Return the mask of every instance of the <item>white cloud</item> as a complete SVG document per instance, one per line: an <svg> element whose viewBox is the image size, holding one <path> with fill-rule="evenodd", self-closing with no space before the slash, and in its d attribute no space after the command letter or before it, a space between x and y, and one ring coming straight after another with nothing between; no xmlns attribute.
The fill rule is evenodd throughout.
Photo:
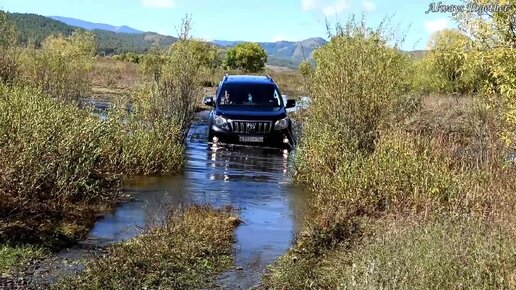
<svg viewBox="0 0 516 290"><path fill-rule="evenodd" d="M208 35L204 35L206 36L200 37L200 39L206 42L213 42L215 39L212 37Z"/></svg>
<svg viewBox="0 0 516 290"><path fill-rule="evenodd" d="M315 9L318 5L317 0L301 0L301 2L303 10L310 10Z"/></svg>
<svg viewBox="0 0 516 290"><path fill-rule="evenodd" d="M301 0L301 4L304 11L313 10L323 13L327 17L332 16L341 12L348 8L348 0Z"/></svg>
<svg viewBox="0 0 516 290"><path fill-rule="evenodd" d="M347 0L337 0L334 4L323 7L322 11L325 16L328 17L338 14L345 10L348 6Z"/></svg>
<svg viewBox="0 0 516 290"><path fill-rule="evenodd" d="M425 21L424 24L426 31L430 33L434 33L441 30L448 28L449 21L447 19L442 18L440 19Z"/></svg>
<svg viewBox="0 0 516 290"><path fill-rule="evenodd" d="M172 35L168 29L160 29L156 31L158 34L165 35Z"/></svg>
<svg viewBox="0 0 516 290"><path fill-rule="evenodd" d="M173 8L175 5L175 1L173 0L141 0L141 4L145 7L154 8Z"/></svg>
<svg viewBox="0 0 516 290"><path fill-rule="evenodd" d="M375 10L376 8L376 4L373 2L369 0L364 0L363 2L363 6L366 11L370 12Z"/></svg>
<svg viewBox="0 0 516 290"><path fill-rule="evenodd" d="M277 42L285 39L284 38L282 35L277 35L273 37L273 42Z"/></svg>

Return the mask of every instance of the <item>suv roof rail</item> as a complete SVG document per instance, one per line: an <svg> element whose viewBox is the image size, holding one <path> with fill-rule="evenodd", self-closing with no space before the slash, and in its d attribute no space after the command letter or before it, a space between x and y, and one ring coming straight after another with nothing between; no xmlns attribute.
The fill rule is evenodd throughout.
<svg viewBox="0 0 516 290"><path fill-rule="evenodd" d="M223 81L224 81L228 78L229 74L227 73L225 73L224 76Z"/></svg>
<svg viewBox="0 0 516 290"><path fill-rule="evenodd" d="M268 74L266 76L269 80L273 82L273 81L272 77Z"/></svg>

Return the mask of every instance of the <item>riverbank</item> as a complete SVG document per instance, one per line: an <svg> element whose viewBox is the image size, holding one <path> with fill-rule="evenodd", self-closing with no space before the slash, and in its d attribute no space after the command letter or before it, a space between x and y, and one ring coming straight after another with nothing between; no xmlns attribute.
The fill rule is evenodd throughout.
<svg viewBox="0 0 516 290"><path fill-rule="evenodd" d="M132 81L139 72L134 66L127 79L119 79L120 88L131 93L131 113L126 112L125 105L130 97L119 101L101 119L89 108L82 108L79 101L84 97L92 95L91 69L95 60L95 43L92 35L86 32L78 32L68 36L49 37L39 49L16 47L14 41L0 47L1 52L14 52L9 62L17 70L8 70L9 76L0 80L0 206L0 244L5 247L6 256L22 255L26 258L35 251L25 250L35 247L47 252L55 252L71 246L84 238L100 216L111 210L123 200L122 183L133 176L178 173L183 168L185 159L184 139L194 116L194 109L201 91L198 71L201 65L194 58L185 56L192 54L189 41L178 41L174 46L186 48L166 54L168 60L156 64L156 68L166 70L159 80L142 79L137 85ZM15 259L5 259L2 275L7 277L18 271L16 265L7 265ZM16 31L0 11L0 30L7 28L14 36ZM116 74L121 68L115 68L106 74Z"/></svg>
<svg viewBox="0 0 516 290"><path fill-rule="evenodd" d="M74 277L65 279L53 286L57 289L62 288L84 289L115 288L137 289L135 288L159 287L179 289L196 289L210 285L216 275L229 267L233 264L233 255L234 229L240 222L234 211L230 208L217 210L206 206L193 206L185 209L168 211L162 224L151 228L135 238L109 247L104 255L97 257L86 265L85 270Z"/></svg>
<svg viewBox="0 0 516 290"><path fill-rule="evenodd" d="M229 207L217 209L207 206L192 206L185 208L166 209L163 221L148 227L135 238L120 243L99 245L92 241L82 243L66 252L62 252L56 256L44 258L43 254L34 249L27 259L18 260L19 271L0 278L0 286L4 289L39 289L43 288L60 289L87 289L163 287L167 288L194 289L213 285L216 275L233 265L233 244L235 240L235 229L240 223L236 211ZM16 258L23 258L24 252L20 254ZM35 261L35 256L41 260Z"/></svg>

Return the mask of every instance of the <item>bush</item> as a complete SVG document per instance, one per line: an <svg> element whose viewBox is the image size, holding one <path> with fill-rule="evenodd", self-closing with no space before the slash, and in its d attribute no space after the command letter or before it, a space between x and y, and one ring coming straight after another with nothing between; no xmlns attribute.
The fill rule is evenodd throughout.
<svg viewBox="0 0 516 290"><path fill-rule="evenodd" d="M500 133L507 145L513 148L516 143L516 137L513 132L516 127L516 104L516 57L514 51L516 47L516 39L514 35L516 5L508 6L508 10L489 13L475 13L468 11L457 14L456 19L462 31L471 37L474 43L474 49L467 55L478 76L479 94L494 113L498 113L505 126ZM497 5L510 5L507 0L492 0L488 4ZM480 1L474 0L467 0L466 4L477 5Z"/></svg>
<svg viewBox="0 0 516 290"><path fill-rule="evenodd" d="M46 40L41 50L26 49L23 60L23 78L15 81L13 86L0 85L0 202L0 242L33 243L56 248L83 237L95 221L97 215L113 206L120 198L119 192L122 178L127 175L173 173L180 169L184 162L184 140L193 115L193 104L199 93L198 79L200 67L187 38L181 39L170 53L170 61L161 65L162 77L154 83L142 86L135 99L133 113L127 113L125 101L115 102L106 120L102 121L88 109L80 109L75 101L84 96L90 85L88 74L93 57L94 47L91 35L76 33L69 37L51 37Z"/></svg>
<svg viewBox="0 0 516 290"><path fill-rule="evenodd" d="M312 74L314 69L313 69L312 65L308 62L306 61L302 61L304 62L301 62L298 68L299 73L305 78L307 78Z"/></svg>
<svg viewBox="0 0 516 290"><path fill-rule="evenodd" d="M144 84L135 97L134 110L135 115L141 118L150 124L164 122L157 125L168 131L167 127L172 128L179 128L173 132L177 132L177 140L184 141L194 115L195 106L201 93L201 83L203 75L203 71L206 67L197 53L198 43L189 36L190 24L191 20L187 18L183 21L182 30L178 41L166 51L156 50L144 59L144 72L152 75L153 80L149 83Z"/></svg>
<svg viewBox="0 0 516 290"><path fill-rule="evenodd" d="M468 60L468 56L473 48L473 41L465 35L458 31L454 30L444 30L435 33L429 43L430 51L426 53L420 64L418 73L430 83L422 84L422 90L426 88L437 92L446 93L455 93L464 94L473 92L478 90L479 83L478 74L475 69Z"/></svg>
<svg viewBox="0 0 516 290"><path fill-rule="evenodd" d="M388 46L380 30L375 31L350 23L347 28L337 27L337 33L327 45L317 50L314 56L317 63L310 86L313 101L309 115L303 125L303 135L300 141L297 164L299 178L314 186L314 182L323 183L333 178L340 166L347 163L353 156L353 152L372 153L381 127L388 126L393 111L400 110L395 106L402 103L398 100L407 92L409 85L407 79L409 59L397 50Z"/></svg>
<svg viewBox="0 0 516 290"><path fill-rule="evenodd" d="M86 233L83 227L93 221L83 217L95 215L88 203L98 207L98 203L107 205L118 197L119 176L114 172L106 157L113 152L106 152L108 136L114 134L112 124L102 122L88 111L82 111L75 106L56 101L31 89L0 87L0 110L4 113L0 114L0 203L1 213L0 240L6 239L16 241L38 241L44 245L52 244L55 239L68 239L77 234L73 228L78 228L79 235ZM65 214L70 209L71 214Z"/></svg>
<svg viewBox="0 0 516 290"><path fill-rule="evenodd" d="M106 121L102 121L88 110L83 110L72 104L55 100L32 89L0 87L0 109L3 113L0 117L0 213L0 239L15 242L30 242L52 247L81 238L95 221L95 216L113 205L118 200L122 177L129 175L177 172L183 164L184 151L177 125L161 120L154 121L151 127L139 118L116 111L111 113Z"/></svg>
<svg viewBox="0 0 516 290"><path fill-rule="evenodd" d="M0 146L3 172L1 179L1 191L22 196L37 198L55 198L59 197L73 199L92 198L109 192L110 187L98 182L105 177L101 171L102 159L102 148L105 137L111 133L108 123L103 123L87 111L83 111L71 105L55 101L33 90L16 87L12 89L1 87L0 92L0 108L3 113L0 118Z"/></svg>
<svg viewBox="0 0 516 290"><path fill-rule="evenodd" d="M89 73L92 68L96 51L93 34L84 32L74 32L71 36L67 37L57 36L51 36L44 41L40 50L29 49L25 49L22 58L23 81L27 85L36 87L45 93L55 98L71 101L77 100L81 97L85 97L90 90L91 82L89 78Z"/></svg>
<svg viewBox="0 0 516 290"><path fill-rule="evenodd" d="M198 60L201 66L208 69L214 69L219 68L222 64L222 60L221 49L211 43L192 39L190 45L190 49L194 50L191 52L198 57Z"/></svg>
<svg viewBox="0 0 516 290"><path fill-rule="evenodd" d="M119 117L111 116L111 122L122 119L126 122L124 125L116 124L117 130L113 136L107 137L112 147L108 150L115 153L110 156L112 166L115 172L120 172L128 176L156 174L171 174L180 170L184 164L184 153L183 132L180 131L180 124L171 119L158 119L148 122L143 116L132 114L122 113Z"/></svg>
<svg viewBox="0 0 516 290"><path fill-rule="evenodd" d="M128 62L135 63L139 63L140 61L141 56L135 53L131 52L126 52L124 56L124 60Z"/></svg>

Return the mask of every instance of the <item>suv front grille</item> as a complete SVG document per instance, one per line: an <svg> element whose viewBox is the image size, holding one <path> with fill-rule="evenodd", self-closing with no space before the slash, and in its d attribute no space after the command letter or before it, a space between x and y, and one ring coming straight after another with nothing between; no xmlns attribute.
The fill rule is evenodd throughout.
<svg viewBox="0 0 516 290"><path fill-rule="evenodd" d="M230 121L232 131L236 133L268 133L271 131L272 127L272 122L270 121L232 121L231 123Z"/></svg>

